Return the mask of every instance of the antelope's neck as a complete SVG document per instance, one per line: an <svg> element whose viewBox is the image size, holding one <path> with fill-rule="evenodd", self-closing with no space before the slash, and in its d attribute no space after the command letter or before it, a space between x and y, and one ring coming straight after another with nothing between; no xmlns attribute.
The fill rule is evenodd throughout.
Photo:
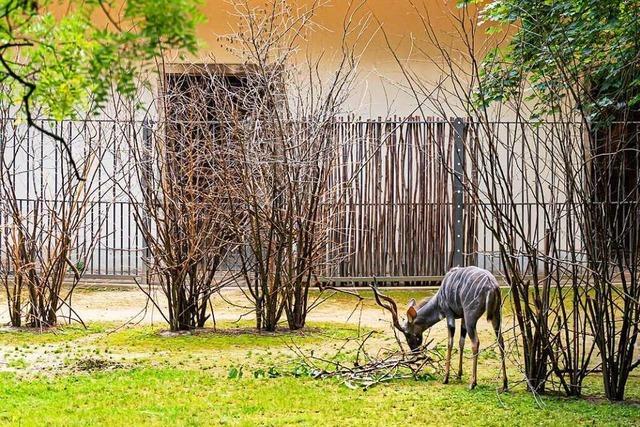
<svg viewBox="0 0 640 427"><path fill-rule="evenodd" d="M421 327L423 331L429 328L444 318L444 315L440 309L437 299L437 295L433 297L424 305L417 311L417 318L416 316L415 324Z"/></svg>

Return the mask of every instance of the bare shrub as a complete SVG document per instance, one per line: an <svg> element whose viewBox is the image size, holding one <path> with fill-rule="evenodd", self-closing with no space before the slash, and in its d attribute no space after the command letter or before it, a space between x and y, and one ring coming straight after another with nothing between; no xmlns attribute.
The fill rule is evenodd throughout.
<svg viewBox="0 0 640 427"><path fill-rule="evenodd" d="M425 37L437 53L437 59L420 48L415 49L446 77L435 89L398 58L398 62L421 109L436 111L445 119L455 112L467 118L463 130L467 143L461 157L466 158L467 168L460 177L468 203L475 209L482 224L481 230L497 245L498 252L494 266L501 269L510 288L518 337L517 343L524 362L522 369L531 391L541 392L550 384L556 384L568 395L581 395L583 379L601 365L607 398L614 400L622 399L629 372L639 364L633 360L639 325L640 294L637 251L638 183L632 170L637 167L638 126L628 121L634 114L600 115L596 122L582 109L585 95L582 76L574 74L559 56L555 59L565 90L550 97L540 93L555 82L542 80L533 85L527 84L525 68L515 69L513 75L520 79L516 87L498 72L491 92L485 87L486 77L501 67L500 56L486 56L487 48L500 40L480 39L477 9L464 7L451 16L456 25L460 45L453 48L439 37L431 24L427 9L415 8L423 20ZM547 102L545 117L536 116L540 102ZM481 245L476 255L491 256ZM500 92L500 82L509 87Z"/></svg>
<svg viewBox="0 0 640 427"><path fill-rule="evenodd" d="M34 133L18 120L8 117L8 109L3 109L3 118L0 124L1 139L0 144L0 215L2 219L4 252L0 265L0 278L6 294L11 326L50 327L59 324L59 310L69 310L68 320L82 321L71 307L71 298L98 241L100 225L104 218L95 218L95 227L90 227L85 218L99 192L98 176L102 167L101 163L109 151L110 141L99 139L95 124L78 122L64 122L65 128L80 127L82 139L69 141L75 164L66 161L66 152L48 138L33 138ZM41 126L63 128L61 123L38 119Z"/></svg>
<svg viewBox="0 0 640 427"><path fill-rule="evenodd" d="M225 284L225 276L219 274L220 267L233 245L231 239L236 207L232 198L234 181L229 179L226 141L217 137L215 123L211 122L205 107L210 88L207 84L200 86L192 85L188 91L173 90L168 86L162 89L163 97L158 104L163 108L160 123L145 122L140 132L134 133L128 141L128 150L124 155L129 156L133 172L130 180L122 187L132 202L134 218L146 242L146 284L140 284L167 322L172 331L188 330L204 326L213 313L209 310L211 296ZM169 77L177 81L188 80L189 73L165 77L164 85L169 85ZM167 309L153 291L155 285L159 285Z"/></svg>
<svg viewBox="0 0 640 427"><path fill-rule="evenodd" d="M325 251L328 223L325 204L332 197L328 182L337 151L333 138L336 119L353 83L359 58L357 53L367 21L354 21L359 8L351 7L344 22L341 50L333 57L323 59L324 52L316 55L303 51L304 42L316 29L312 17L324 3L316 3L308 8L293 8L287 1L275 0L260 8L254 8L245 1L233 1L240 23L239 30L221 39L246 66L243 74L244 90L236 92L227 91L226 97L234 107L218 109L218 121L232 143L234 175L239 185L233 189L243 207L243 215L236 217L235 229L239 240L243 276L248 290L247 295L255 308L257 328L273 331L284 312L290 329L304 328L308 308L308 290L327 259ZM329 77L323 79L319 71L324 66L333 67Z"/></svg>

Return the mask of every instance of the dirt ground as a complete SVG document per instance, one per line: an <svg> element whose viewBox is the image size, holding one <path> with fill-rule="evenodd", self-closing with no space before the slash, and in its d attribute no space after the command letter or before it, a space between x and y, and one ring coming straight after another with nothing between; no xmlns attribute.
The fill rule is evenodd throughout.
<svg viewBox="0 0 640 427"><path fill-rule="evenodd" d="M100 323L108 323L116 327L134 325L151 325L162 328L166 324L159 310L140 289L130 286L97 285L80 287L73 292L72 306L85 324ZM308 324L329 323L337 325L360 326L381 331L386 335L393 336L389 313L377 306L368 289L349 291L362 296L361 300L350 294L327 291L322 294L315 290L311 290L309 304L313 307L308 316ZM251 325L254 320L252 309L243 291L238 288L226 288L212 298L216 322L221 322L227 325L242 320L244 326ZM434 294L435 290L417 288L409 290L384 290L395 298L401 310L409 299L414 298L418 301ZM495 338L490 323L482 319L478 323L478 330L482 348L495 345ZM429 331L428 339L432 339L437 343L445 341L447 335L445 322L440 322ZM503 309L503 328L505 339L514 338L515 325L513 316L506 315L509 310ZM0 295L0 324L7 324L9 320L4 295ZM164 296L156 289L154 296L155 301L165 311ZM61 316L69 316L68 311L62 311ZM636 343L636 349L640 353L640 343Z"/></svg>
<svg viewBox="0 0 640 427"><path fill-rule="evenodd" d="M159 310L140 289L130 286L99 285L78 287L73 293L72 304L74 310L86 324L98 322L119 325L150 325L161 326L166 324ZM310 306L314 306L308 316L308 323L326 323L350 325L360 325L366 328L372 328L392 334L389 313L377 306L367 289L352 291L363 296L362 301L350 294L328 291L322 294L314 290L310 293ZM249 302L241 289L228 287L212 298L216 321L227 323L241 320L253 322L254 316ZM390 290L385 292L392 292L401 310L410 299L414 298L418 301L435 293L433 289L416 288L409 290ZM479 337L486 345L495 344L495 339L490 323L481 318L478 324ZM445 339L447 335L445 322L440 322L429 331L429 338L438 342ZM3 294L0 298L0 324L7 324L9 319L6 307L6 300ZM503 330L509 333L513 326L513 318L503 315ZM164 298L157 289L154 294L154 300L165 311ZM60 315L69 316L68 311L63 310Z"/></svg>
<svg viewBox="0 0 640 427"><path fill-rule="evenodd" d="M104 339L114 331L149 326L163 330L166 324L159 310L140 289L130 287L94 286L75 289L71 305L90 330L94 324L104 332L90 333L84 337L66 339L56 342L27 346L27 349L19 348L10 342L0 344L0 371L40 373L65 371L69 357L80 359L91 356L92 352L101 347ZM339 328L343 326L349 328L359 325L364 328L380 331L374 341L374 347L395 343L388 313L375 305L370 294L363 293L365 299L361 300L354 296L333 292L322 294L314 290L310 297L310 304L317 304L317 298L321 298L323 302L312 309L308 317L309 330L314 330L316 326L329 324ZM244 331L252 331L254 315L242 290L228 287L212 298L216 320L224 330L238 328ZM125 353L109 355L115 360L125 362L137 357L149 358L150 354L133 354L128 349ZM429 292L423 291L401 292L397 302L403 305L410 297L422 298ZM446 339L446 328L443 322L429 336L439 341ZM0 324L8 324L8 318L5 299L0 297ZM488 322L481 322L486 336L492 337ZM164 296L156 293L155 298L163 310ZM15 329L3 327L1 331L11 332ZM62 310L60 316L69 316L68 311ZM327 346L326 351L333 351L333 347ZM283 325L283 334L287 330Z"/></svg>
<svg viewBox="0 0 640 427"><path fill-rule="evenodd" d="M84 322L114 322L146 324L156 324L164 322L159 310L142 291L133 287L124 287L104 286L102 287L85 287L77 289L73 295L73 307ZM356 324L372 328L384 328L390 325L389 314L374 304L368 292L355 290L354 293L360 293L365 298L360 304L357 297L348 294L329 291L322 295L318 292L312 291L310 297L310 305L316 305L309 314L308 322L324 322ZM241 319L253 319L252 309L242 290L230 287L224 289L213 297L213 305L217 321L231 322ZM401 296L397 303L401 308L410 298L423 299L426 295L433 294L433 290L417 289L413 291L400 291ZM8 322L4 299L0 298L0 322ZM166 309L163 295L157 289L153 296L163 310ZM68 316L68 311L61 313ZM489 331L489 324L484 325Z"/></svg>

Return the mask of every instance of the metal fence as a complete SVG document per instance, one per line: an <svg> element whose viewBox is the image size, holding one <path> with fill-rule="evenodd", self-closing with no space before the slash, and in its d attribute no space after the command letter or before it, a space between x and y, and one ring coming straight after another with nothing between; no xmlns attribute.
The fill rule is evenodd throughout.
<svg viewBox="0 0 640 427"><path fill-rule="evenodd" d="M447 121L414 118L402 120L345 120L337 122L336 147L338 154L330 185L339 185L340 214L332 218L329 253L333 253L337 261L327 267L326 274L329 280L354 283L374 277L388 277L390 281L414 283L443 275L452 265L473 263L492 270L500 269L497 242L464 195L460 183L469 167L464 156L477 135L470 131L474 126L458 118ZM127 155L127 138L145 138L145 123L140 121L118 122L106 120L41 122L69 142L75 154L92 147L101 153L94 180L90 184L90 198L75 251L86 250L91 236L97 236L96 245L83 268L86 275L119 278L143 274L145 248L144 241L132 214L133 205L120 189L130 181L133 166ZM68 175L69 165L59 145L45 135L11 119L0 120L0 135L6 163L11 169L21 209L27 214L39 199L64 205L65 200L54 200ZM541 196L547 189L528 186L528 163L537 159L524 159L519 150L525 138L540 146L540 158L545 157L548 162L548 179L553 179L553 154L543 150L558 131L556 125L523 128L512 122L493 123L503 140L504 153L499 160L513 178L512 184L522 188L518 200L508 201L530 215L532 230L543 240L539 207L541 203L558 203L557 198ZM2 212L0 228L0 259L10 271L6 254L7 240L11 232L8 212ZM230 258L224 268L233 269L238 265ZM578 139L580 129L574 129Z"/></svg>
<svg viewBox="0 0 640 427"><path fill-rule="evenodd" d="M96 150L99 160L93 167L93 175L85 190L87 195L85 211L72 255L86 251L92 252L82 267L87 274L97 276L130 276L140 274L143 267L142 257L144 246L142 237L131 214L131 204L118 188L117 180L126 179L127 159L122 155L125 139L141 132L143 123L102 120L56 122L43 120L38 123L66 139L73 155L82 158L82 154L88 149ZM64 199L66 185L72 174L67 155L56 141L15 119L2 119L0 123L0 142L8 175L13 177L13 186L18 204L25 217L29 217L37 206L48 205L61 212L70 201ZM10 211L2 209L2 223L0 229L0 259L5 265L5 271L10 271L9 259L6 255L7 243L12 234ZM89 247L96 236L96 248Z"/></svg>

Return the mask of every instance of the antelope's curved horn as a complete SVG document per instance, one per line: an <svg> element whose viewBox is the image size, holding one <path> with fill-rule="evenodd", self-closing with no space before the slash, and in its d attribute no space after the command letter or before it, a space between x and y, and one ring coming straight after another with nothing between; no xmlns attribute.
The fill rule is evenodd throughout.
<svg viewBox="0 0 640 427"><path fill-rule="evenodd" d="M397 306L394 300L389 297L384 295L380 293L375 285L371 284L370 286L374 294L375 299L378 305L390 312L392 315L392 321L395 328L402 332L405 332L401 325L398 317L398 313Z"/></svg>

